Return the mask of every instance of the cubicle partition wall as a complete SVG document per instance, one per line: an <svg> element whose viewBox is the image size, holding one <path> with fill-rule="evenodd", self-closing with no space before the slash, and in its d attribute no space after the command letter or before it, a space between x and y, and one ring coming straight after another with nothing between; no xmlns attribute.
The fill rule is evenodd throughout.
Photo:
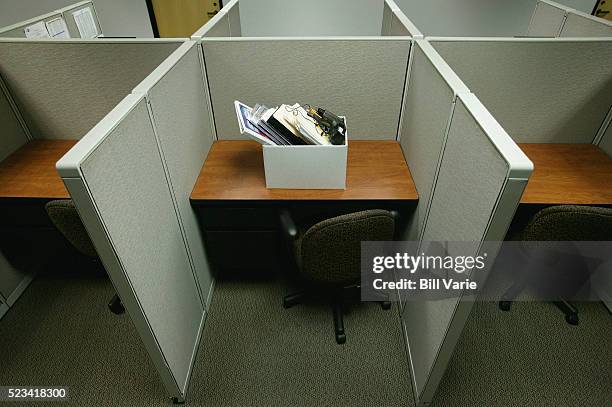
<svg viewBox="0 0 612 407"><path fill-rule="evenodd" d="M85 41L81 40L35 41L20 39L2 39L0 44L0 122L3 131L0 140L0 161L11 160L13 166L17 162L57 159L107 114L168 56L182 44L185 40L107 40ZM65 198L65 190L56 196L14 196L3 201L2 238L23 236L23 243L29 247L20 247L21 251L33 250L37 255L29 257L42 264L46 252L54 248L55 241L49 241L48 228L41 205L28 204L30 198L39 202L51 199ZM10 257L0 249L0 291L10 307L27 286L39 265L29 261L25 264L8 261L4 256ZM13 224L11 216L27 218L23 224ZM41 171L35 162L32 170L24 169L22 173ZM55 177L49 176L43 183L48 182L54 185Z"/></svg>
<svg viewBox="0 0 612 407"><path fill-rule="evenodd" d="M394 1L390 0L384 0L383 9L383 13L381 35L386 36L409 36L415 38L423 38L423 34L419 30L400 9Z"/></svg>
<svg viewBox="0 0 612 407"><path fill-rule="evenodd" d="M184 398L205 319L212 282L198 226L189 204L189 194L213 140L209 101L204 80L199 47L196 42L186 42L123 100L57 163L57 168L76 205L100 257L170 395L180 400Z"/></svg>
<svg viewBox="0 0 612 407"><path fill-rule="evenodd" d="M351 139L396 139L411 42L409 37L368 36L340 37L267 37L251 38L234 36L235 21L240 21L238 11L239 1L232 1L212 20L194 34L193 38L201 41L218 139L241 139L233 105L235 99L250 105L262 103L272 106L284 103L299 103L321 106L350 118ZM388 34L395 32L407 35L411 27L401 25L407 20L396 7L389 7L390 2L380 2L393 13L394 19L389 20ZM377 112L375 121L371 112Z"/></svg>
<svg viewBox="0 0 612 407"><path fill-rule="evenodd" d="M99 37L103 37L104 35L93 1L89 0L90 1L83 1L60 9L65 20L71 38L76 38L89 39Z"/></svg>
<svg viewBox="0 0 612 407"><path fill-rule="evenodd" d="M417 41L413 48L411 65L406 84L399 138L402 149L419 195L419 200L413 220L403 237L404 240L420 240L423 234L425 219L430 203L438 167L444 144L445 138L458 94L469 92L467 88L426 41Z"/></svg>
<svg viewBox="0 0 612 407"><path fill-rule="evenodd" d="M403 13L392 0L338 0L331 3L320 0L306 4L297 2L272 2L254 3L232 0L226 4L216 16L193 34L194 38L211 37L309 37L372 36L385 35L422 37L421 33Z"/></svg>
<svg viewBox="0 0 612 407"><path fill-rule="evenodd" d="M29 139L29 135L27 132L27 128L16 108L14 101L8 92L8 89L0 76L0 122L2 125L2 139L0 143L0 162L15 151Z"/></svg>
<svg viewBox="0 0 612 407"><path fill-rule="evenodd" d="M93 1L86 0L29 19L6 27L0 28L0 37L9 38L77 38L89 39L104 35Z"/></svg>
<svg viewBox="0 0 612 407"><path fill-rule="evenodd" d="M533 165L478 99L426 41L417 40L414 49L401 124L400 142L419 193L419 205L411 227L406 232L407 239L421 241L421 250L426 251L428 242L437 241L474 242L474 256L486 252L490 263L495 259L498 247L484 242L502 241L512 219L527 181L533 169ZM474 299L472 294L465 294L460 297L443 300L417 300L401 297L401 317L409 352L413 388L417 405L427 405L432 399L470 312ZM468 276L480 284L484 284L486 272Z"/></svg>
<svg viewBox="0 0 612 407"><path fill-rule="evenodd" d="M99 121L126 95L167 57L182 44L185 40L105 40L87 41L79 40L47 41L12 40L4 39L0 41L0 74L8 92L5 96L14 100L17 111L13 113L21 115L28 131L15 134L14 138L21 139L14 145L21 145L27 141L25 136L28 132L33 139L58 139L78 140Z"/></svg>
<svg viewBox="0 0 612 407"><path fill-rule="evenodd" d="M593 16L558 3L547 0L539 0L534 10L527 32L527 37L612 37L612 22Z"/></svg>
<svg viewBox="0 0 612 407"><path fill-rule="evenodd" d="M480 99L517 143L593 143L602 146L609 145L610 130L606 131L610 118L609 112L612 106L612 72L609 68L612 64L612 39L540 39L430 38L430 42L450 66Z"/></svg>

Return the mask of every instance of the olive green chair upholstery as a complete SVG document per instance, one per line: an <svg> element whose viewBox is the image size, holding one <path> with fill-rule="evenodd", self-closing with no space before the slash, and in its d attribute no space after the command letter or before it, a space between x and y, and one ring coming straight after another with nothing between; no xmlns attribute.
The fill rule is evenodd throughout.
<svg viewBox="0 0 612 407"><path fill-rule="evenodd" d="M547 207L536 213L524 229L513 235L512 239L527 242L581 241L612 241L612 208L565 205ZM525 273L502 297L499 306L502 310L509 311L513 300L517 297L529 282L529 275ZM568 300L560 294L558 300L553 302L557 307L563 311L567 322L573 325L577 325L579 321L577 308ZM584 270L583 276L573 277L578 281L587 281L589 277ZM581 270L575 270L576 273L581 273ZM555 246L551 245L553 251Z"/></svg>
<svg viewBox="0 0 612 407"><path fill-rule="evenodd" d="M98 261L97 253L84 225L72 200L69 199L65 200L55 200L47 202L45 206L46 211L52 223L74 248L81 253ZM120 314L124 312L124 308L117 294L115 294L108 304L109 309L116 314Z"/></svg>
<svg viewBox="0 0 612 407"><path fill-rule="evenodd" d="M304 283L313 287L309 290L286 296L283 302L285 309L298 304L303 298L314 293L327 295L333 304L336 340L340 345L346 341L342 313L344 299L343 289L350 286L358 288L361 274L361 241L393 241L395 225L395 214L385 210L374 209L352 213L331 218L317 223L300 234L286 211L281 216L281 223L293 251L294 259ZM383 308L390 309L390 303L383 301Z"/></svg>

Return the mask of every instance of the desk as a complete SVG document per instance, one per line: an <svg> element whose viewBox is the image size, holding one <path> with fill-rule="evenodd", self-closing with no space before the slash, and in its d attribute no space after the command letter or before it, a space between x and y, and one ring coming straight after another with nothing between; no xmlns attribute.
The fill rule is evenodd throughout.
<svg viewBox="0 0 612 407"><path fill-rule="evenodd" d="M25 199L31 200L42 199L48 200L53 199L66 199L70 197L55 167L56 162L77 142L73 140L32 140L4 160L0 164L0 200Z"/></svg>
<svg viewBox="0 0 612 407"><path fill-rule="evenodd" d="M191 195L191 203L198 217L208 251L213 272L238 274L246 272L251 276L288 267L284 242L279 229L279 208L291 210L298 224L308 224L343 213L372 208L393 209L412 213L418 199L417 192L399 143L392 141L349 141L347 171L347 189L340 190L266 189L265 182L262 147L254 141L216 141L211 148ZM410 216L400 217L405 223Z"/></svg>
<svg viewBox="0 0 612 407"><path fill-rule="evenodd" d="M201 201L252 200L286 200L290 201L335 200L346 200L369 201L374 200L397 201L418 201L418 195L399 143L392 141L350 141L348 149L347 170L347 186L345 190L267 189L265 185L262 146L254 141L216 141L211 148L191 195L192 204Z"/></svg>
<svg viewBox="0 0 612 407"><path fill-rule="evenodd" d="M534 170L521 199L521 204L559 205L563 204L580 205L612 205L612 158L596 146L589 144L519 144L519 146L531 160L534 164Z"/></svg>

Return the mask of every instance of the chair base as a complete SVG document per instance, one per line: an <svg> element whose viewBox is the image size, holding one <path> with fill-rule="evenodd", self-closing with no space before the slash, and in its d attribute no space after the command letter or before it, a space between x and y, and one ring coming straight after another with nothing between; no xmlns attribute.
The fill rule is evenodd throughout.
<svg viewBox="0 0 612 407"><path fill-rule="evenodd" d="M342 295L336 290L334 295L329 296L333 298L332 303L333 318L335 337L337 344L341 345L346 342L346 336L343 318L343 306ZM299 304L312 294L306 291L299 292L287 295L283 299L283 307L287 309ZM383 310L389 310L392 305L390 301L379 301L380 304Z"/></svg>
<svg viewBox="0 0 612 407"><path fill-rule="evenodd" d="M108 304L109 309L113 314L118 315L125 313L125 309L121 301L121 300L117 294L115 294L111 299Z"/></svg>
<svg viewBox="0 0 612 407"><path fill-rule="evenodd" d="M565 319L568 324L574 325L578 325L579 323L578 310L573 304L566 300L561 297L558 301L554 301L553 304L562 311L565 315Z"/></svg>
<svg viewBox="0 0 612 407"><path fill-rule="evenodd" d="M574 305L568 301L562 298L552 303L564 313L566 322L571 325L578 325L579 323L578 309ZM513 301L504 299L499 301L498 306L501 310L506 311L510 311L511 307Z"/></svg>

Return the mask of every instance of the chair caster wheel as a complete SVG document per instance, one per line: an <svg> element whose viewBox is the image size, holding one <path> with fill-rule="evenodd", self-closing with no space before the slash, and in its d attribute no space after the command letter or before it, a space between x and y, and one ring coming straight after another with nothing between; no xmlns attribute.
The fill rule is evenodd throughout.
<svg viewBox="0 0 612 407"><path fill-rule="evenodd" d="M391 302L387 301L383 301L382 303L381 301L381 307L383 310L387 310L391 309L392 305Z"/></svg>
<svg viewBox="0 0 612 407"><path fill-rule="evenodd" d="M117 295L115 295L108 304L109 309L113 314L118 315L122 314L126 311L121 301Z"/></svg>
<svg viewBox="0 0 612 407"><path fill-rule="evenodd" d="M501 300L503 301L499 301L499 308L504 311L510 311L511 306L512 302L510 301L505 301Z"/></svg>
<svg viewBox="0 0 612 407"><path fill-rule="evenodd" d="M176 405L183 405L185 404L185 400L184 399L180 399L177 397L173 397L172 400L173 404Z"/></svg>
<svg viewBox="0 0 612 407"><path fill-rule="evenodd" d="M346 336L343 332L342 334L336 334L336 343L340 345L345 343L346 341Z"/></svg>
<svg viewBox="0 0 612 407"><path fill-rule="evenodd" d="M579 323L579 319L577 314L569 314L565 316L565 319L568 324L574 325L578 325Z"/></svg>

